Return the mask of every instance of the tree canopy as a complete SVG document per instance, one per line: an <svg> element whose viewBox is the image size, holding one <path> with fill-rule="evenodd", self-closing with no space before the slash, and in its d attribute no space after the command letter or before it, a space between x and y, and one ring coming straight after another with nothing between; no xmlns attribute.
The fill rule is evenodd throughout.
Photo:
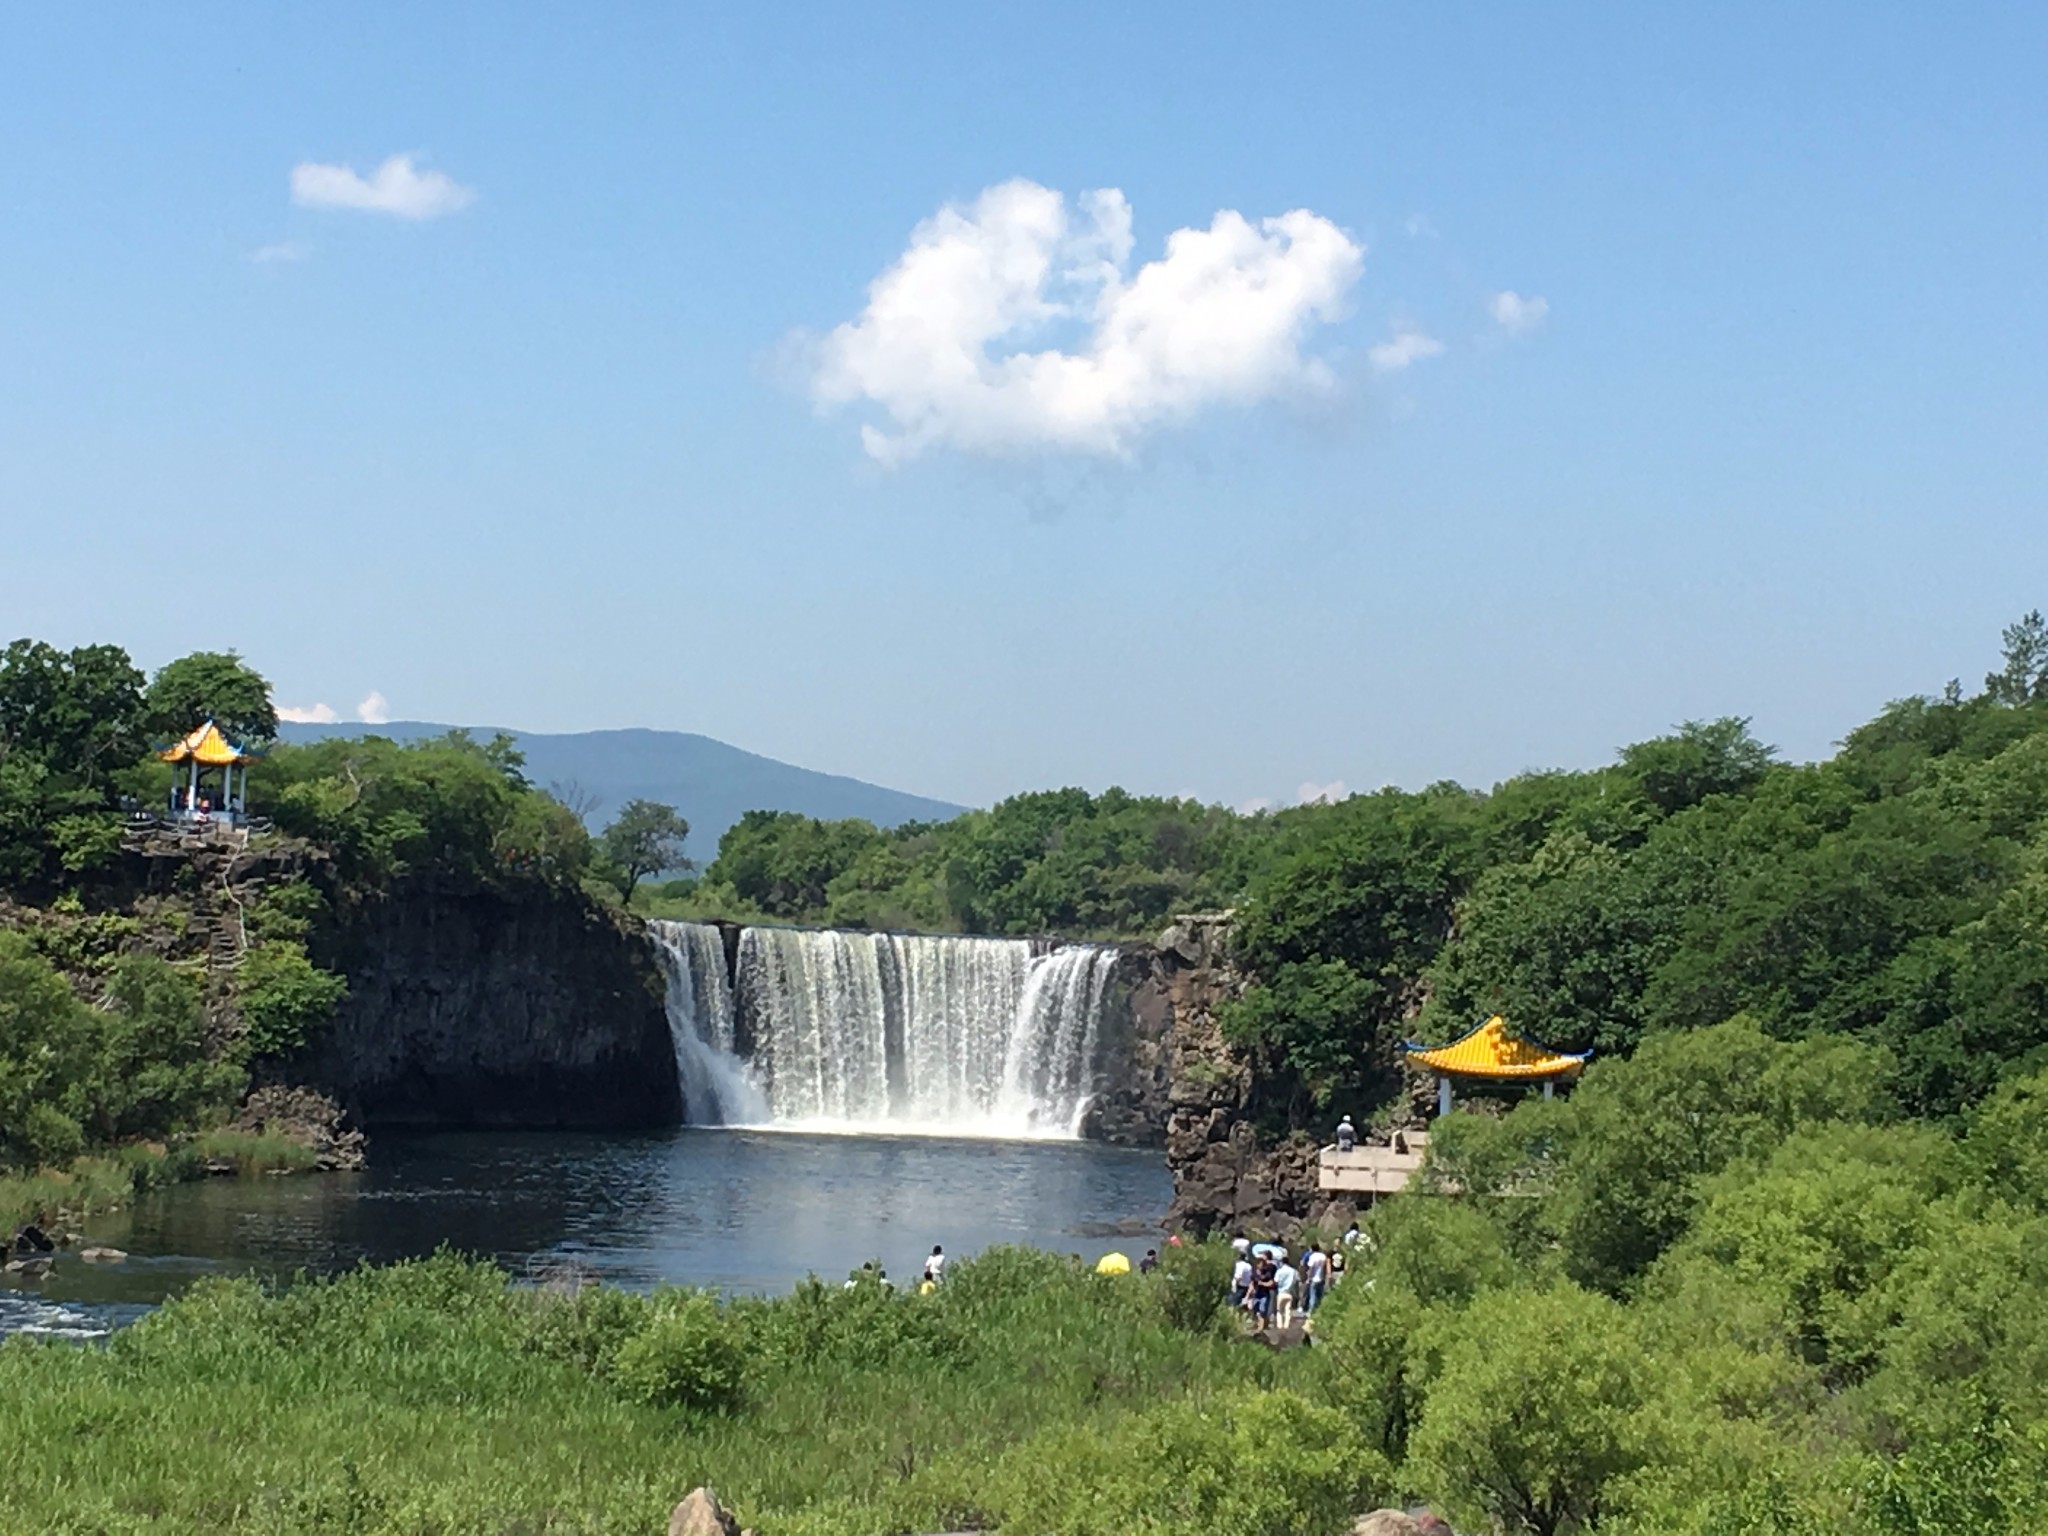
<svg viewBox="0 0 2048 1536"><path fill-rule="evenodd" d="M622 898L629 902L641 879L664 870L684 871L692 867L683 852L690 825L673 806L645 799L630 800L599 837L601 856L615 873Z"/></svg>
<svg viewBox="0 0 2048 1536"><path fill-rule="evenodd" d="M211 718L233 742L264 743L276 737L278 721L268 682L234 652L199 652L166 663L152 678L145 699L149 729L163 740L179 738Z"/></svg>

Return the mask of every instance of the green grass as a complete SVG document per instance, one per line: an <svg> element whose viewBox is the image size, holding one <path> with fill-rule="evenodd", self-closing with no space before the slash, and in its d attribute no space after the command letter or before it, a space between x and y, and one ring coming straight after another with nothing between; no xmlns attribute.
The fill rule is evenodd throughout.
<svg viewBox="0 0 2048 1536"><path fill-rule="evenodd" d="M232 1162L240 1174L311 1171L317 1166L318 1156L311 1148L281 1135L224 1129L201 1134L188 1142L189 1150L204 1164Z"/></svg>
<svg viewBox="0 0 2048 1536"><path fill-rule="evenodd" d="M62 1169L44 1169L0 1177L0 1238L8 1237L23 1224L61 1225L127 1205L139 1191L205 1175L211 1163L231 1162L239 1175L311 1171L318 1160L312 1149L280 1136L222 1129L202 1134L176 1144L137 1143L82 1157Z"/></svg>
<svg viewBox="0 0 2048 1536"><path fill-rule="evenodd" d="M40 1170L0 1178L0 1239L8 1239L22 1225L34 1221L47 1227L126 1205L140 1190L189 1176L197 1167L190 1159L154 1146L136 1145L78 1159L65 1168Z"/></svg>
<svg viewBox="0 0 2048 1536"><path fill-rule="evenodd" d="M4 1528L51 1532L658 1533L675 1501L705 1481L765 1536L950 1529L991 1520L1016 1533L1090 1530L1136 1488L1163 1490L1118 1518L1118 1529L1333 1529L1361 1490L1338 1452L1340 1418L1279 1389L1303 1363L1211 1326L1175 1327L1154 1280L1080 1273L1055 1255L1005 1249L961 1267L933 1297L810 1285L785 1298L714 1303L688 1293L551 1295L511 1287L497 1270L446 1256L266 1293L252 1280L206 1282L99 1349L15 1339L0 1347L0 1462L11 1468ZM648 1370L649 1356L673 1347L690 1372L730 1364L713 1397L677 1407L677 1373Z"/></svg>

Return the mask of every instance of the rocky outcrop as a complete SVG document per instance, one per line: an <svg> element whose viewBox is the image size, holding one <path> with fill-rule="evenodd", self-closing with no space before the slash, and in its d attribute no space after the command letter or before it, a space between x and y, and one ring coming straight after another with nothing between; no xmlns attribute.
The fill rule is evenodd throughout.
<svg viewBox="0 0 2048 1536"><path fill-rule="evenodd" d="M504 891L405 886L380 897L342 897L314 958L346 975L350 991L333 1018L285 1068L289 1079L330 1095L366 1127L612 1128L674 1124L682 1110L660 980L638 923L604 908L582 894L535 884Z"/></svg>
<svg viewBox="0 0 2048 1536"><path fill-rule="evenodd" d="M1227 912L1180 917L1156 942L1152 970L1169 1019L1170 1073L1166 1152L1176 1191L1167 1215L1168 1228L1203 1235L1216 1231L1289 1240L1308 1222L1344 1225L1352 1215L1348 1203L1326 1201L1316 1189L1316 1146L1305 1137L1263 1141L1256 1127L1257 1094L1271 1087L1261 1082L1252 1062L1224 1039L1216 1018L1217 1005L1242 993L1245 979L1231 961Z"/></svg>
<svg viewBox="0 0 2048 1536"><path fill-rule="evenodd" d="M307 1088L275 1084L255 1087L238 1111L231 1128L248 1134L280 1136L312 1151L319 1171L351 1171L365 1166L365 1137L361 1131L347 1124L345 1112L333 1099Z"/></svg>
<svg viewBox="0 0 2048 1536"><path fill-rule="evenodd" d="M1097 1044L1098 1089L1091 1097L1082 1119L1081 1134L1088 1140L1133 1147L1163 1146L1171 1108L1173 1005L1150 946L1131 946L1125 950L1118 964L1117 986L1128 1005L1108 1008Z"/></svg>

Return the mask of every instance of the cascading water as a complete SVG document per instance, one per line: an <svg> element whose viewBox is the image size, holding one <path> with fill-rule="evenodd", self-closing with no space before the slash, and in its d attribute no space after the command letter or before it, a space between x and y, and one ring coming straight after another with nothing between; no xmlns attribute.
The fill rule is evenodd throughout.
<svg viewBox="0 0 2048 1536"><path fill-rule="evenodd" d="M735 1009L727 974L722 932L709 924L654 921L648 929L666 980L666 1009L683 1097L693 1124L754 1124L769 1117L766 1099L746 1064L735 1051Z"/></svg>
<svg viewBox="0 0 2048 1536"><path fill-rule="evenodd" d="M734 985L726 987L722 934L708 924L651 924L669 981L669 1013L689 1120L697 1124L745 1124L797 1129L918 1131L936 1134L1068 1138L1077 1137L1093 1084L1100 1021L1112 1001L1118 953L1108 946L1074 946L1035 956L1026 940L747 927L740 935Z"/></svg>

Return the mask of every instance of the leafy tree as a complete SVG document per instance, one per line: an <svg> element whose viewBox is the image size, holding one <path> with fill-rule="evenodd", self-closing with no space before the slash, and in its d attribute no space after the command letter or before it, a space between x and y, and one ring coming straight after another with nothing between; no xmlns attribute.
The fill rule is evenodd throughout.
<svg viewBox="0 0 2048 1536"><path fill-rule="evenodd" d="M572 816L548 795L526 784L508 738L482 744L461 732L437 739L400 744L375 736L277 748L259 767L255 784L282 829L328 846L347 878L382 885L427 865L441 876L488 884L519 876L573 882L588 864L589 839Z"/></svg>
<svg viewBox="0 0 2048 1536"><path fill-rule="evenodd" d="M1700 1211L1683 1238L1668 1251L1648 1282L1654 1293L1688 1288L1695 1294L1739 1286L1767 1308L1775 1329L1838 1390L1864 1378L1879 1361L1889 1314L1884 1291L1893 1272L1944 1227L1933 1201L1950 1187L1957 1172L1952 1142L1926 1127L1807 1126L1752 1163L1734 1165L1708 1184Z"/></svg>
<svg viewBox="0 0 2048 1536"><path fill-rule="evenodd" d="M93 1015L21 935L0 930L0 1160L19 1168L67 1160L83 1149L96 1076L96 1030Z"/></svg>
<svg viewBox="0 0 2048 1536"><path fill-rule="evenodd" d="M233 651L215 652L200 651L166 663L151 680L146 699L149 729L166 739L182 736L211 718L232 741L266 742L276 737L278 722L268 682Z"/></svg>
<svg viewBox="0 0 2048 1536"><path fill-rule="evenodd" d="M196 988L159 958L136 955L121 958L109 976L106 1007L89 1008L21 933L0 932L0 1164L21 1168L64 1163L93 1144L191 1129L223 1114L245 1081L238 1069L210 1058Z"/></svg>
<svg viewBox="0 0 2048 1536"><path fill-rule="evenodd" d="M643 877L666 870L685 870L691 867L683 852L690 825L672 806L643 799L629 800L598 840L603 856L616 871L622 898L630 903L635 888Z"/></svg>
<svg viewBox="0 0 2048 1536"><path fill-rule="evenodd" d="M236 976L236 996L244 1024L243 1047L249 1057L288 1055L304 1046L311 1032L327 1021L348 992L345 978L311 964L302 945L291 940L272 940L254 946L243 959Z"/></svg>
<svg viewBox="0 0 2048 1536"><path fill-rule="evenodd" d="M2000 671L1987 675L1985 693L1998 704L2016 706L2048 698L2048 619L2036 608L2002 631L2003 665Z"/></svg>
<svg viewBox="0 0 2048 1536"><path fill-rule="evenodd" d="M1555 1144L1554 1191L1549 1220L1570 1274L1585 1285L1620 1294L1692 1223L1701 1200L1703 1181L1743 1155L1761 1156L1800 1126L1835 1120L1863 1123L1885 1120L1892 1111L1884 1089L1889 1062L1883 1053L1848 1041L1821 1039L1790 1045L1770 1041L1746 1018L1711 1028L1654 1035L1630 1059L1595 1062L1563 1110L1543 1117Z"/></svg>
<svg viewBox="0 0 2048 1536"><path fill-rule="evenodd" d="M1740 793L1756 785L1770 765L1775 752L1749 734L1749 720L1729 717L1707 722L1687 721L1674 734L1627 747L1621 754L1621 770L1651 805L1666 816L1677 813L1716 795Z"/></svg>
<svg viewBox="0 0 2048 1536"><path fill-rule="evenodd" d="M39 761L50 774L88 790L102 787L114 771L126 766L142 748L142 676L121 648L105 645L80 647L67 652L41 642L22 638L0 652L0 764L20 753Z"/></svg>
<svg viewBox="0 0 2048 1536"><path fill-rule="evenodd" d="M1290 844L1250 884L1240 909L1237 945L1259 983L1220 1015L1226 1033L1246 1045L1269 1045L1286 1067L1301 1075L1319 1104L1389 1076L1417 979L1451 935L1453 904L1481 863L1480 800L1450 786L1411 796L1395 791L1352 797L1288 832Z"/></svg>
<svg viewBox="0 0 2048 1536"><path fill-rule="evenodd" d="M1408 1467L1445 1505L1477 1522L1499 1522L1509 1530L1549 1536L1595 1526L1614 1486L1648 1459L1633 1417L1647 1390L1645 1361L1620 1308L1601 1297L1566 1286L1538 1292L1484 1291L1462 1314L1411 1441Z"/></svg>
<svg viewBox="0 0 2048 1536"><path fill-rule="evenodd" d="M110 978L107 995L116 1006L104 1018L104 1096L95 1109L91 1129L96 1140L108 1143L139 1136L162 1136L199 1127L233 1103L246 1085L246 1075L232 1063L210 1059L197 980L154 955L132 954L118 960Z"/></svg>

